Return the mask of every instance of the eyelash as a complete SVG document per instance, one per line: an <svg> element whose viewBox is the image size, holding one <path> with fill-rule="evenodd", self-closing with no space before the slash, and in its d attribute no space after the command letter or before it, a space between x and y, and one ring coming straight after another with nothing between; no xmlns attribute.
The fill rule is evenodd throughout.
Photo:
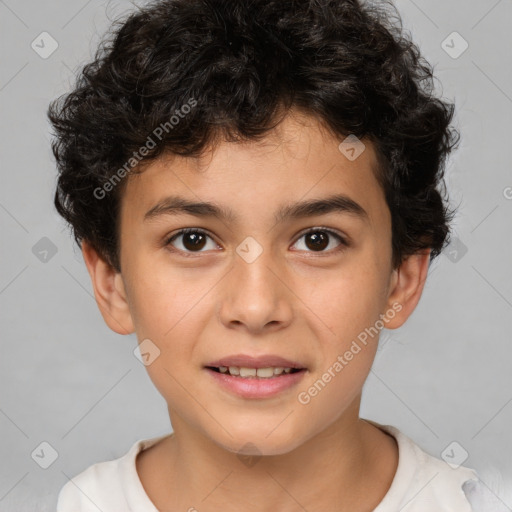
<svg viewBox="0 0 512 512"><path fill-rule="evenodd" d="M345 249L350 245L348 241L338 233L332 229L319 226L320 227L310 228L300 233L294 244L304 236L310 233L319 232L325 232L334 237L340 242L339 246L329 251L306 251L317 255L337 253ZM164 246L173 252L179 253L186 257L196 257L196 254L200 254L205 251L190 252L182 251L184 250L174 248L171 244L177 237L190 233L197 233L205 235L214 240L212 236L209 232L199 228L184 228L165 239Z"/></svg>

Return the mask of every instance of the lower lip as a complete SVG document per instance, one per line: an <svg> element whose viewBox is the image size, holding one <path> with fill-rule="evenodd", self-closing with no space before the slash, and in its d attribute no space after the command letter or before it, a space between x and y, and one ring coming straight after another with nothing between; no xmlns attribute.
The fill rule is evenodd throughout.
<svg viewBox="0 0 512 512"><path fill-rule="evenodd" d="M244 398L254 399L258 399L271 397L296 385L304 376L306 370L288 374L282 374L278 376L267 378L247 378L237 377L217 372L206 367L209 374L223 387L231 392Z"/></svg>

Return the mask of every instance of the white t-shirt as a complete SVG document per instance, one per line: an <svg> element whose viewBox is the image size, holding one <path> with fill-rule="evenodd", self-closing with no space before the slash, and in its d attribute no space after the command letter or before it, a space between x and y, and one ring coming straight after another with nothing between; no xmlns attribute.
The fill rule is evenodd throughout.
<svg viewBox="0 0 512 512"><path fill-rule="evenodd" d="M428 454L395 427L365 420L395 437L398 445L399 455L398 467L390 488L374 512L481 512L471 505L468 496L478 494L478 476L474 470L464 467L453 468L445 462ZM145 512L159 512L146 493L137 473L135 462L137 454L167 436L167 435L136 441L125 455L117 459L93 464L64 485L59 494L57 508L57 512ZM471 490L467 497L463 487L464 482Z"/></svg>

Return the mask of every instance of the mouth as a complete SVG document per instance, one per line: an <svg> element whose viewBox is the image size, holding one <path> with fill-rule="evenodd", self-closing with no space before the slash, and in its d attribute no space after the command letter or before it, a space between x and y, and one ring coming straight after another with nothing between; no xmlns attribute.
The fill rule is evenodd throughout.
<svg viewBox="0 0 512 512"><path fill-rule="evenodd" d="M274 397L297 386L309 370L303 364L276 356L269 355L256 357L240 354L210 362L204 368L212 378L212 382L229 392L245 399L262 399Z"/></svg>
<svg viewBox="0 0 512 512"><path fill-rule="evenodd" d="M305 368L279 367L262 367L258 368L250 367L228 366L207 366L206 368L215 372L245 379L270 379L276 377L283 376L300 372L305 371Z"/></svg>

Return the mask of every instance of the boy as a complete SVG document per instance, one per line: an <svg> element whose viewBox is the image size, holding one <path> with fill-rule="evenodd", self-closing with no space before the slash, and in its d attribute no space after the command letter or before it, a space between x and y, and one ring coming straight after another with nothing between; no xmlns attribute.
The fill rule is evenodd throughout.
<svg viewBox="0 0 512 512"><path fill-rule="evenodd" d="M447 242L451 217L440 192L445 159L458 140L450 124L455 108L432 95L432 70L386 10L362 5L356 0L302 0L291 2L260 0L163 0L147 5L121 23L83 71L73 92L50 106L49 115L57 136L52 146L60 172L55 199L57 210L72 226L91 277L98 306L107 325L119 334L136 333L149 375L167 403L173 434L137 441L123 458L93 465L64 486L59 495L58 512L98 511L269 511L469 511L478 477L473 469L452 466L424 452L396 428L359 418L362 388L375 356L380 329L397 329L411 315L420 298L430 264Z"/></svg>

